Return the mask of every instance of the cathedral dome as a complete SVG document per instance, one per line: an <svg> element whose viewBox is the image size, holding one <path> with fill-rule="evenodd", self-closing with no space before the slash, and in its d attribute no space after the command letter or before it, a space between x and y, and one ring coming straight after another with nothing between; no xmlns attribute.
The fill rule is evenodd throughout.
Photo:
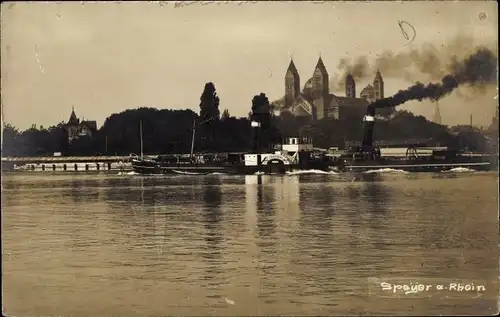
<svg viewBox="0 0 500 317"><path fill-rule="evenodd" d="M312 89L312 84L313 78L311 78L305 83L304 90L308 89Z"/></svg>
<svg viewBox="0 0 500 317"><path fill-rule="evenodd" d="M374 90L373 86L369 84L370 85L368 85L362 90L361 94L369 93L373 93L374 91Z"/></svg>
<svg viewBox="0 0 500 317"><path fill-rule="evenodd" d="M310 78L305 84L303 90L303 94L308 97L312 94L312 86L313 78Z"/></svg>
<svg viewBox="0 0 500 317"><path fill-rule="evenodd" d="M372 102L375 100L375 91L373 86L369 84L370 85L366 86L362 91L361 90L360 97L369 101Z"/></svg>

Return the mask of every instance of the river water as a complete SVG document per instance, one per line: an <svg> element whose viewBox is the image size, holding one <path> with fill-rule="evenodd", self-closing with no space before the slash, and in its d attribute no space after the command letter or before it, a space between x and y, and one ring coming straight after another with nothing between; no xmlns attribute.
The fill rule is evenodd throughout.
<svg viewBox="0 0 500 317"><path fill-rule="evenodd" d="M233 176L225 175L148 177L135 175L45 174L7 174L2 178L3 268L3 310L13 316L139 316L190 315L366 315L495 314L497 310L498 284L498 174L473 172L427 174L389 173L351 175L318 174L274 176ZM396 284L419 283L432 286L428 291L405 294L381 289L381 282ZM485 287L471 291L437 291L438 284L448 285L453 282Z"/></svg>

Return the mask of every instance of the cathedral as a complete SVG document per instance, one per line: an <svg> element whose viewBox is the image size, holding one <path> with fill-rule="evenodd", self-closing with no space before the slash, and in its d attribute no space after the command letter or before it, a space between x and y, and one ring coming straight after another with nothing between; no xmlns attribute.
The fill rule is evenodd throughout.
<svg viewBox="0 0 500 317"><path fill-rule="evenodd" d="M313 75L305 84L301 92L300 77L292 59L285 75L285 93L284 104L279 113L288 112L295 116L308 117L314 120L319 120L326 117L338 120L353 115L363 115L369 103L384 98L384 83L381 74L377 71L373 84L366 87L360 92L360 98L356 97L356 87L354 79L350 74L346 76L345 83L345 97L338 96L330 93L329 86L329 75L323 62L320 56L315 69Z"/></svg>

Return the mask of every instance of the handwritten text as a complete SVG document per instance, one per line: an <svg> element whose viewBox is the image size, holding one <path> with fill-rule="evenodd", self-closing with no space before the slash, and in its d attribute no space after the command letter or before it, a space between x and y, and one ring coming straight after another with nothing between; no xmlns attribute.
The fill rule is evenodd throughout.
<svg viewBox="0 0 500 317"><path fill-rule="evenodd" d="M379 284L383 292L384 291L394 293L392 294L402 293L406 295L411 294L422 292L427 292L432 290L439 291L471 292L482 292L486 291L485 285L476 285L473 283L457 283L453 282L445 284L435 284L437 285L429 284L414 283L404 284L394 284L383 282Z"/></svg>

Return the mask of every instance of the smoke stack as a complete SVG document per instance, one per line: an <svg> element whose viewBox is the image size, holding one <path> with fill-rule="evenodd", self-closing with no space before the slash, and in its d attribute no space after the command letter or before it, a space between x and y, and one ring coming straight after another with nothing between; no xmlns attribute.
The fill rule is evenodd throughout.
<svg viewBox="0 0 500 317"><path fill-rule="evenodd" d="M368 151L372 151L373 147L373 134L375 119L375 107L371 104L369 105L368 105L366 114L363 118L364 132L362 146L362 151L364 152Z"/></svg>
<svg viewBox="0 0 500 317"><path fill-rule="evenodd" d="M258 153L260 149L260 141L259 143L260 137L260 127L261 125L259 121L251 121L252 136L251 141L251 148L254 153Z"/></svg>
<svg viewBox="0 0 500 317"><path fill-rule="evenodd" d="M472 124L472 113L470 113L470 127L474 126Z"/></svg>

